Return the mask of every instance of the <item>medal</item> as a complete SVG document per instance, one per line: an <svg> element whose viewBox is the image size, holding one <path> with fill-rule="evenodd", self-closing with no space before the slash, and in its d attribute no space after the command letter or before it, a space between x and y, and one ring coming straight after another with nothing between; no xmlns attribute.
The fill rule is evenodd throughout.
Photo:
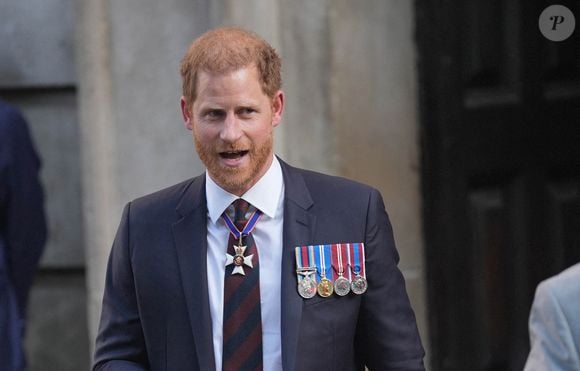
<svg viewBox="0 0 580 371"><path fill-rule="evenodd" d="M298 274L305 275L299 280L298 285L298 291L301 297L308 299L314 297L317 291L317 286L315 280L312 276L312 272L313 273L317 272L315 268L308 267L299 270L297 269Z"/></svg>
<svg viewBox="0 0 580 371"><path fill-rule="evenodd" d="M320 266L320 274L321 278L318 284L317 291L320 296L325 298L330 296L333 294L334 288L332 282L327 277L327 272L330 273L330 269L328 268L326 263L328 258L329 263L331 262L330 257L330 245L318 245L317 248L317 266Z"/></svg>
<svg viewBox="0 0 580 371"><path fill-rule="evenodd" d="M252 262L253 258L253 254L244 257L244 253L247 247L242 244L242 238L240 234L239 245L233 245L235 253L234 256L226 253L226 266L233 264L235 265L231 274L237 274L246 275L244 270L243 265L253 268L253 264Z"/></svg>
<svg viewBox="0 0 580 371"><path fill-rule="evenodd" d="M355 276L351 281L351 289L354 293L359 295L365 293L368 287L368 283L365 277L366 274L365 269L364 244L360 243L356 243L354 244L349 244L349 265L351 269Z"/></svg>
<svg viewBox="0 0 580 371"><path fill-rule="evenodd" d="M341 277L337 278L334 283L334 290L338 296L345 296L350 292L351 288L350 282L345 278L341 276Z"/></svg>
<svg viewBox="0 0 580 371"><path fill-rule="evenodd" d="M365 278L359 275L358 275L352 280L351 284L351 288L354 293L359 295L365 293L368 287L368 284Z"/></svg>
<svg viewBox="0 0 580 371"><path fill-rule="evenodd" d="M343 253L342 255L344 244L337 244L333 246L335 254L332 254L332 265L334 269L337 273L339 277L334 281L334 290L338 296L343 296L347 295L350 291L350 281L343 276L344 272L344 268Z"/></svg>
<svg viewBox="0 0 580 371"><path fill-rule="evenodd" d="M332 282L326 278L322 278L317 287L317 291L320 296L325 298L330 296L332 295L334 290Z"/></svg>
<svg viewBox="0 0 580 371"><path fill-rule="evenodd" d="M247 247L243 243L243 237L248 236L255 226L258 220L262 215L261 211L256 209L256 210L250 218L242 231L239 231L225 211L221 216L230 232L235 238L239 240L238 245L233 245L234 251L234 256L226 252L226 266L233 264L234 266L231 275L238 274L245 275L244 266L251 268L253 268L253 254L244 257L244 254Z"/></svg>
<svg viewBox="0 0 580 371"><path fill-rule="evenodd" d="M345 296L352 292L358 295L365 293L369 287L366 278L364 247L364 243L334 244L301 246L295 247L297 282L297 291L302 298L309 299L317 294L321 297L328 298L335 293L339 296Z"/></svg>
<svg viewBox="0 0 580 371"><path fill-rule="evenodd" d="M296 272L298 276L298 281L297 288L299 295L305 299L309 299L315 296L317 292L316 275L317 267L310 265L314 262L313 251L304 246L300 247L296 247L295 250L296 261L297 267Z"/></svg>

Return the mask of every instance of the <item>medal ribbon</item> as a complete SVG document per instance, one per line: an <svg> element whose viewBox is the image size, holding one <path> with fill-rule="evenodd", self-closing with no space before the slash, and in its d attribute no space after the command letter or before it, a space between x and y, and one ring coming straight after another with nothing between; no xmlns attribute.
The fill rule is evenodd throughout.
<svg viewBox="0 0 580 371"><path fill-rule="evenodd" d="M332 268L331 245L326 244L328 245L324 245L323 252L323 268L325 273L325 277L330 280L334 281L332 269Z"/></svg>
<svg viewBox="0 0 580 371"><path fill-rule="evenodd" d="M343 260L343 256L346 257L345 244L333 244L331 249L332 261L332 266L334 270L333 280L335 280L339 277L343 277L347 278L348 273L348 269L349 268L345 269L345 261Z"/></svg>
<svg viewBox="0 0 580 371"><path fill-rule="evenodd" d="M340 244L332 244L331 247L331 265L333 269L333 282L338 276L339 278L340 263L341 257L340 259L338 248L339 250Z"/></svg>
<svg viewBox="0 0 580 371"><path fill-rule="evenodd" d="M318 282L317 277L319 273L318 265L316 264L315 255L314 246L308 246L308 266L312 266L313 262L316 269L316 273L314 274L314 278L316 282Z"/></svg>
<svg viewBox="0 0 580 371"><path fill-rule="evenodd" d="M365 251L364 247L364 243L360 243L358 244L360 251L360 255L362 256L361 263L361 270L360 275L364 278L366 279L366 269L365 265L366 265Z"/></svg>
<svg viewBox="0 0 580 371"><path fill-rule="evenodd" d="M297 271L300 271L302 268L309 267L308 260L309 262L308 255L308 247L306 246L299 246L295 248L296 261L297 267ZM303 278L304 280L305 275L303 274L298 274L298 282L301 282Z"/></svg>
<svg viewBox="0 0 580 371"><path fill-rule="evenodd" d="M350 244L349 249L351 253L349 258L349 262L352 268L352 272L356 275L359 275L366 279L365 265L364 244L362 243L353 243L355 244Z"/></svg>
<svg viewBox="0 0 580 371"><path fill-rule="evenodd" d="M240 232L226 212L222 213L222 217L231 234L233 235L236 240L240 240L241 237L249 235L255 227L259 219L262 215L262 212L260 210L256 209L246 224L243 230Z"/></svg>
<svg viewBox="0 0 580 371"><path fill-rule="evenodd" d="M346 244L345 246L343 245L345 247L347 258L347 267L346 271L349 282L352 281L352 270L348 268L351 266L351 261L350 244Z"/></svg>
<svg viewBox="0 0 580 371"><path fill-rule="evenodd" d="M364 278L366 278L364 266L365 265L364 250L364 244L360 243L354 243L349 245L349 250L350 254L349 259L349 263L351 267L352 272L357 276L361 276Z"/></svg>
<svg viewBox="0 0 580 371"><path fill-rule="evenodd" d="M295 248L295 255L296 259L297 271L301 269L303 267L302 260L301 252L303 248L303 247L299 247L301 246ZM298 281L300 282L302 279L302 275L300 274L298 274Z"/></svg>
<svg viewBox="0 0 580 371"><path fill-rule="evenodd" d="M307 246L302 246L301 248L299 247L296 249L300 251L300 268L310 267L309 251Z"/></svg>
<svg viewBox="0 0 580 371"><path fill-rule="evenodd" d="M330 265L327 269L326 263L327 256L331 263L330 256L330 245L318 245L315 251L316 266L320 268L319 275L321 279L324 277L329 278L330 274Z"/></svg>
<svg viewBox="0 0 580 371"><path fill-rule="evenodd" d="M303 267L302 263L301 254L301 247L296 247L295 250L295 256L296 260L297 270L298 271ZM298 283L299 281L300 283L303 278L303 275L299 274L297 274Z"/></svg>
<svg viewBox="0 0 580 371"><path fill-rule="evenodd" d="M315 263L313 246L299 246L295 248L296 263L297 263L298 282L300 282L306 277L311 275L309 274L314 274L312 278L315 282L317 281L315 272L317 272L316 266L313 266ZM305 271L311 270L311 273L305 274L299 274L300 269Z"/></svg>

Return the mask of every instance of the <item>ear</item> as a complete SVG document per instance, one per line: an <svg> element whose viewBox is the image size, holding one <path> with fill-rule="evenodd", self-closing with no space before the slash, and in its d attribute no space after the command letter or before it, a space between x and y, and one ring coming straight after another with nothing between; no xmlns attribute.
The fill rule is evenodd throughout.
<svg viewBox="0 0 580 371"><path fill-rule="evenodd" d="M180 101L181 110L185 128L189 130L193 130L193 125L191 108L188 104L185 98L186 97L181 96Z"/></svg>
<svg viewBox="0 0 580 371"><path fill-rule="evenodd" d="M283 90L277 91L272 99L272 111L273 115L272 120L272 126L274 127L278 126L282 119L284 109L285 97Z"/></svg>

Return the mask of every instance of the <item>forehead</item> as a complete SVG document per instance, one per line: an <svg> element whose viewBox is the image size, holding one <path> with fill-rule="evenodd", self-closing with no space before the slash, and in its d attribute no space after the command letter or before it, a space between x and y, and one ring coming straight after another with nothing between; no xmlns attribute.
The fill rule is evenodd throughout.
<svg viewBox="0 0 580 371"><path fill-rule="evenodd" d="M205 99L244 95L250 97L258 98L265 95L262 89L257 68L253 65L226 72L212 72L203 70L198 73L197 80L197 99Z"/></svg>

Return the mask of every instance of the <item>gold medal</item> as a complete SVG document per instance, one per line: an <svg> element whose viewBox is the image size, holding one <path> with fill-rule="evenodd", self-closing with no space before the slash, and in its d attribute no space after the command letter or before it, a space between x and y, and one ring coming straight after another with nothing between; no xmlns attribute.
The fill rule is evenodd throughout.
<svg viewBox="0 0 580 371"><path fill-rule="evenodd" d="M323 277L318 284L317 289L318 294L322 297L326 298L332 295L334 290L332 282L325 277Z"/></svg>
<svg viewBox="0 0 580 371"><path fill-rule="evenodd" d="M325 245L318 245L318 253L320 265L320 280L317 287L317 292L321 297L326 298L332 295L334 290L332 281L327 278L327 270L326 259L327 257L325 253Z"/></svg>

